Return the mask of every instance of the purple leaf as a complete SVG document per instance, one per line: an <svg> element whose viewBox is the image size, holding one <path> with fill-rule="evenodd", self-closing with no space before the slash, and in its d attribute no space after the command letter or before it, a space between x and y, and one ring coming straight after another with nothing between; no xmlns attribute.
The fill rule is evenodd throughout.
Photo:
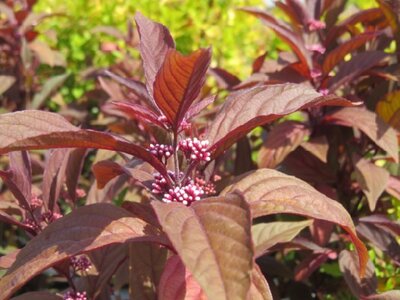
<svg viewBox="0 0 400 300"><path fill-rule="evenodd" d="M146 78L146 83L147 89L150 95L153 95L153 86L156 76L156 75L164 62L165 57L169 49L175 48L175 43L168 29L164 26L145 17L139 12L135 14L135 18L140 38L140 51L143 62L143 66Z"/></svg>
<svg viewBox="0 0 400 300"><path fill-rule="evenodd" d="M221 154L236 141L254 128L301 109L327 105L352 106L351 102L340 97L332 95L323 96L310 87L298 84L279 84L269 86L263 85L240 91L233 93L229 96L211 124L206 135L211 145L212 156L216 157Z"/></svg>

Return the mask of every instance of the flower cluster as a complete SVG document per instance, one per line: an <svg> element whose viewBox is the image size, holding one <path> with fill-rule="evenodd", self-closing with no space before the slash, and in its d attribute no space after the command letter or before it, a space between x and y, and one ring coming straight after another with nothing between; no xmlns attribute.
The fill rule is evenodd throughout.
<svg viewBox="0 0 400 300"><path fill-rule="evenodd" d="M149 148L149 152L156 156L160 161L166 161L173 153L173 148L171 145L157 144L150 144Z"/></svg>
<svg viewBox="0 0 400 300"><path fill-rule="evenodd" d="M202 141L196 138L193 139L189 138L188 139L182 140L179 143L179 148L185 155L188 160L200 162L201 161L210 161L210 152L208 151L209 141L207 140L202 140Z"/></svg>
<svg viewBox="0 0 400 300"><path fill-rule="evenodd" d="M87 300L87 295L85 291L81 292L69 291L63 295L63 300Z"/></svg>
<svg viewBox="0 0 400 300"><path fill-rule="evenodd" d="M204 195L212 195L216 194L215 185L214 183L210 182L206 182L203 178L197 177L195 179L195 184L204 191Z"/></svg>
<svg viewBox="0 0 400 300"><path fill-rule="evenodd" d="M70 259L71 263L71 265L74 269L75 272L80 271L86 271L86 272L90 270L92 266L92 264L89 259L85 256L81 256L79 257L75 256Z"/></svg>
<svg viewBox="0 0 400 300"><path fill-rule="evenodd" d="M185 205L189 205L194 202L197 201L201 200L201 196L204 194L204 190L202 188L195 184L194 184L192 180L190 183L182 187L176 187L168 190L168 192L163 195L162 201L167 202L165 203L175 202L179 202Z"/></svg>

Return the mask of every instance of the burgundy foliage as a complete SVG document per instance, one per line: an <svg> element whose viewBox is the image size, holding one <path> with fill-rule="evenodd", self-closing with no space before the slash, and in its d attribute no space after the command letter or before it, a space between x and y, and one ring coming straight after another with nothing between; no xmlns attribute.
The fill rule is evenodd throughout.
<svg viewBox="0 0 400 300"><path fill-rule="evenodd" d="M392 195L400 195L398 175L393 170L398 162L398 132L373 111L380 96L375 94L375 89L392 89L390 71L399 66L396 55L384 52L392 40L399 50L398 18L390 12L390 2L380 2L379 8L358 12L339 22L338 15L344 7L334 5L345 1L286 1L276 3L291 23L282 22L266 11L253 8L241 8L242 12L258 17L288 45L293 52L280 52L278 62L273 62L264 54L254 60L252 76L243 81L220 67L210 69L211 49L200 49L185 56L176 49L174 40L166 27L137 13L135 17L145 82L124 75L122 68L98 72L100 85L110 97L102 106L103 113L115 120L103 131L98 127L76 126L59 114L41 110L29 110L0 114L0 154L4 161L0 176L4 184L0 194L0 221L18 227L26 241L21 249L0 257L0 268L7 270L0 280L0 299L9 299L52 267L54 281L65 278L63 287L57 295L45 292L29 292L12 299L109 299L116 292L129 285L130 299L278 299L295 295L295 287L311 290L290 299L308 299L313 294L322 299L346 282L352 294L361 299L395 299L395 290L379 294L373 263L369 259L367 245L384 253L390 263L396 266L400 264L398 239L400 225L386 215ZM320 272L321 266L334 262L342 273L343 279L325 287L318 279L329 276ZM207 94L204 87L207 73L216 76L219 87L228 91L226 100ZM14 21L10 14L8 27L0 28L0 39L11 30L19 30L21 21ZM30 27L12 43L21 45L35 33ZM279 257L294 250L295 259L290 262L289 269Z"/></svg>

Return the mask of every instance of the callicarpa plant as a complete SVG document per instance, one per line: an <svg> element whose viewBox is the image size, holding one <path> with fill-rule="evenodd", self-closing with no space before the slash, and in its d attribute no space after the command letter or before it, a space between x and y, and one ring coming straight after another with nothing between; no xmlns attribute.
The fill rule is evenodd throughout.
<svg viewBox="0 0 400 300"><path fill-rule="evenodd" d="M198 125L195 117L214 101L214 97L200 97L211 58L211 49L200 49L188 55L179 53L167 28L146 18L138 13L135 19L140 38L139 50L142 58L146 83L108 73L110 77L130 88L136 96L134 102L124 98L106 104L107 111L137 122L151 140L131 140L113 133L81 128L72 124L59 114L36 110L28 110L0 115L0 155L8 154L9 168L0 172L1 177L17 201L20 219L0 209L0 220L25 230L30 239L23 248L0 258L0 265L8 270L0 280L0 299L9 299L35 277L48 269L65 278L69 287L58 294L43 291L23 294L14 299L109 299L128 285L131 299L273 299L269 285L255 260L268 252L278 243L290 242L302 229L310 226L314 220L339 225L343 231L337 237L339 250L348 249L351 243L356 251L346 251L347 259L358 268L353 276L360 279L369 274L367 249L357 235L351 216L341 204L318 191L306 182L273 169L262 168L235 176L219 170L219 163L231 147L255 128L297 111L322 107L334 111L340 106L353 106L357 104L333 94L324 95L309 85L292 83L262 83L231 92L220 106L215 102L213 116L206 124ZM96 201L89 195L84 206L85 193L77 185L87 148L116 151L124 161L100 160L91 166L99 189L111 194L117 182L128 182L139 201ZM32 173L35 160L31 158L27 150L55 149L47 153L41 190L32 191ZM264 222L262 217L276 214L293 214L311 219L292 222ZM336 250L319 247L329 258L336 259Z"/></svg>

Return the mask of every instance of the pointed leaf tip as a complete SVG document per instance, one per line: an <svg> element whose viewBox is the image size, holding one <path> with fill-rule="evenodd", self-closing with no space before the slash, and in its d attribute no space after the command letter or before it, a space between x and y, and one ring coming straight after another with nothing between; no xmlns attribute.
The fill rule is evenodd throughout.
<svg viewBox="0 0 400 300"><path fill-rule="evenodd" d="M173 49L169 49L166 55L165 60L156 77L154 84L154 97L157 104L175 130L178 130L180 124L184 118L186 113L194 101L199 95L205 80L207 70L211 60L211 49L200 49L186 56Z"/></svg>

